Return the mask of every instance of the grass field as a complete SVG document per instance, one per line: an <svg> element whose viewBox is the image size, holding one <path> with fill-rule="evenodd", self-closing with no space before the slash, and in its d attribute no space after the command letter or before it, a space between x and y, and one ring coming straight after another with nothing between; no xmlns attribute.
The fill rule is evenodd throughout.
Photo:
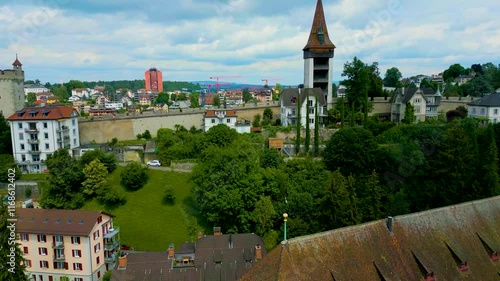
<svg viewBox="0 0 500 281"><path fill-rule="evenodd" d="M44 174L23 174L21 178L22 181L46 181L49 175L48 173Z"/></svg>
<svg viewBox="0 0 500 281"><path fill-rule="evenodd" d="M127 195L127 204L112 210L107 210L95 200L86 203L83 209L88 209L108 211L115 215L114 221L115 225L120 227L120 233L121 243L131 246L136 250L153 251L163 251L167 249L170 243L174 242L176 248L182 243L196 239L196 230L191 231L194 235L190 237L189 230L197 225L193 224L194 212L190 195L191 185L188 181L190 174L184 173L175 173L157 170L149 170L150 180L141 190L130 192L126 191L120 184L120 173L124 167L118 167L110 176L110 181L112 188L116 188ZM163 200L164 191L168 186L173 187L176 198L175 205L164 205Z"/></svg>

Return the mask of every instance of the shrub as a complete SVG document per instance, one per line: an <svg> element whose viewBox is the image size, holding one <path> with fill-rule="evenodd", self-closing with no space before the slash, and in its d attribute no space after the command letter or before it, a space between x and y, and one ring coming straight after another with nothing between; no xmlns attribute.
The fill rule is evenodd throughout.
<svg viewBox="0 0 500 281"><path fill-rule="evenodd" d="M164 195L163 200L165 204L173 205L175 202L176 196L175 198L174 190L169 185L165 191Z"/></svg>
<svg viewBox="0 0 500 281"><path fill-rule="evenodd" d="M28 188L25 189L25 196L26 198L30 198L32 194L32 189L28 187Z"/></svg>
<svg viewBox="0 0 500 281"><path fill-rule="evenodd" d="M132 162L127 164L121 173L121 184L128 190L134 191L138 190L144 186L149 180L149 176L147 172L149 169L136 162Z"/></svg>

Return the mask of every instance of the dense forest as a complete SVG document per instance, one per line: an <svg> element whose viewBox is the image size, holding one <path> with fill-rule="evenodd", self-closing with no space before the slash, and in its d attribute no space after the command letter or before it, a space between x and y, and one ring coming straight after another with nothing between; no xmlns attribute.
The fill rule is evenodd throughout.
<svg viewBox="0 0 500 281"><path fill-rule="evenodd" d="M321 160L305 157L285 161L277 151L262 147L265 142L261 135L238 134L224 125L214 127L204 134L193 129L189 131L179 126L177 130L159 129L157 136L160 160L166 161L195 158L198 163L191 176L194 186L193 194L201 216L206 219L206 227L221 226L225 232L254 232L265 237L266 244L273 245L281 238L283 220L282 213L288 213L288 236L293 237L369 221L468 201L500 194L497 147L500 143L500 125L480 126L477 120L468 118L448 123L387 126L381 122L366 128L360 127L342 128L328 141Z"/></svg>

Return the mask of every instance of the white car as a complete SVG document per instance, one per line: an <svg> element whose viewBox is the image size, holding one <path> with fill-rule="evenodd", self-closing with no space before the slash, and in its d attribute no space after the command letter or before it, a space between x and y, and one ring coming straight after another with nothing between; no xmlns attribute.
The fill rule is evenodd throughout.
<svg viewBox="0 0 500 281"><path fill-rule="evenodd" d="M147 165L151 167L160 167L161 165L160 161L158 160L154 160L147 162Z"/></svg>

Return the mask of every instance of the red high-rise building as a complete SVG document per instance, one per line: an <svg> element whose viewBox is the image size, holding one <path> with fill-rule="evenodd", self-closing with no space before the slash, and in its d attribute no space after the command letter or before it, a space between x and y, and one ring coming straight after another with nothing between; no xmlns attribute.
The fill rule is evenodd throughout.
<svg viewBox="0 0 500 281"><path fill-rule="evenodd" d="M154 92L161 92L163 91L163 87L162 72L159 70L155 68L151 68L145 72L145 86L146 90L150 90Z"/></svg>

